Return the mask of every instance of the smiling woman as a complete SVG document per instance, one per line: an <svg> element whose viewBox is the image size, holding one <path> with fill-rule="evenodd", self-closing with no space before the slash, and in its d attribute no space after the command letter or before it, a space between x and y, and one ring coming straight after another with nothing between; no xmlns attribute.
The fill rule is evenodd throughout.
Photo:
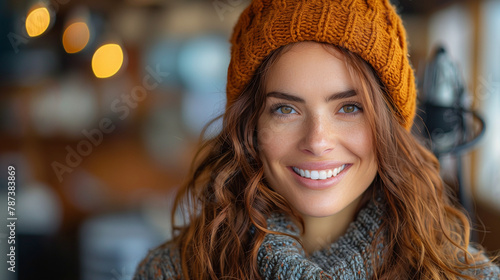
<svg viewBox="0 0 500 280"><path fill-rule="evenodd" d="M254 0L241 16L233 34L227 89L227 104L221 132L201 145L188 180L177 195L174 210L181 209L188 218L184 226L174 227L174 239L151 251L139 265L134 279L485 279L499 279L500 271L481 251L469 244L469 223L466 217L454 204L439 175L439 164L436 158L409 133L414 118L416 93L413 73L408 60L405 34L401 21L388 0L302 1L280 1Z"/></svg>
<svg viewBox="0 0 500 280"><path fill-rule="evenodd" d="M279 60L270 67L264 88L267 92L265 109L259 118L257 130L267 130L266 137L258 137L258 143L266 181L277 193L284 197L301 216L304 221L305 228L318 228L319 224L330 225L322 230L306 231L307 235L301 238L306 250L310 252L321 247L323 243L334 240L347 229L349 222L353 220L357 206L363 194L373 181L377 172L377 166L372 132L363 110L361 91L352 80L344 60L338 52L336 56L331 54L335 51L332 46L311 42L303 42L295 44L280 56Z"/></svg>

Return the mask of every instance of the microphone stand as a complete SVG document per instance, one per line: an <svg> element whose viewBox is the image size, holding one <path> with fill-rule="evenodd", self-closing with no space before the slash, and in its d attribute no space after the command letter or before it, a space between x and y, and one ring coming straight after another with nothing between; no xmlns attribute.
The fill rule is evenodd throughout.
<svg viewBox="0 0 500 280"><path fill-rule="evenodd" d="M425 137L430 141L430 148L440 161L447 155L453 156L455 160L455 176L458 187L456 194L459 202L468 214L472 225L475 225L475 213L471 190L464 181L462 171L462 156L472 148L481 138L484 134L486 126L484 119L476 112L469 109L464 100L465 92L464 82L456 66L451 60L443 47L438 47L430 61L426 65L422 84L418 98L421 105L420 116L423 121L423 127L416 124L413 132ZM471 231L471 241L477 241L477 232ZM478 129L473 128L478 125Z"/></svg>

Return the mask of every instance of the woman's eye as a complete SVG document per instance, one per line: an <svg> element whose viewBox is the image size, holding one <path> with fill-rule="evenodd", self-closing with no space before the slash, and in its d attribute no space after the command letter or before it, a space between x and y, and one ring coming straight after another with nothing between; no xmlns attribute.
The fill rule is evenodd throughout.
<svg viewBox="0 0 500 280"><path fill-rule="evenodd" d="M358 111L359 109L359 107L355 105L351 104L347 105L342 106L339 112L341 113L345 113L349 114L350 113L354 113Z"/></svg>
<svg viewBox="0 0 500 280"><path fill-rule="evenodd" d="M295 113L295 110L292 108L288 106L281 106L276 110L278 114L290 114Z"/></svg>

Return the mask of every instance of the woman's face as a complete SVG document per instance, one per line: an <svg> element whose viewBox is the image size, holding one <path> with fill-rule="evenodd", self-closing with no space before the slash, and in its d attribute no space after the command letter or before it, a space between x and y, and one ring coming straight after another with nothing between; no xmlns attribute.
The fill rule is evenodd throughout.
<svg viewBox="0 0 500 280"><path fill-rule="evenodd" d="M354 209L361 196L373 181L377 171L377 166L371 130L365 115L361 98L340 55L335 55L319 43L303 42L294 45L277 60L269 70L265 86L266 98L265 109L258 122L258 144L266 180L273 189L285 198L304 217L325 217L334 215L347 208Z"/></svg>

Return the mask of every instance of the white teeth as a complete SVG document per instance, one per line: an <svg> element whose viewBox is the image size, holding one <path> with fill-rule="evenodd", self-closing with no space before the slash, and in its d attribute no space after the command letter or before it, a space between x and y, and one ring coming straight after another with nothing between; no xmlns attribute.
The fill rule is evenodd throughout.
<svg viewBox="0 0 500 280"><path fill-rule="evenodd" d="M296 173L302 177L309 178L315 180L322 180L337 176L339 173L345 169L345 164L343 165L332 170L333 169L325 170L306 170L300 169L296 167L293 167L293 169Z"/></svg>

